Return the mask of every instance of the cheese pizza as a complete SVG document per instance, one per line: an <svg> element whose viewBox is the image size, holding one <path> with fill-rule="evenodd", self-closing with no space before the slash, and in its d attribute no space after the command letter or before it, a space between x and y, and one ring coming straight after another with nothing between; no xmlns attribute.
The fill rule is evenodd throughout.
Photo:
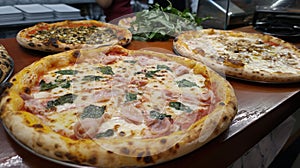
<svg viewBox="0 0 300 168"><path fill-rule="evenodd" d="M50 52L59 52L68 50L72 49L85 48L93 47L92 48L111 45L116 45L116 44L124 46L131 42L132 35L130 31L125 28L120 27L116 25L111 24L93 20L82 20L80 21L66 21L51 23L39 23L31 27L26 28L22 30L18 33L16 38L19 44L24 47L30 49L43 51Z"/></svg>
<svg viewBox="0 0 300 168"><path fill-rule="evenodd" d="M102 167L117 167L148 166L168 161L186 154L200 147L220 134L228 128L237 111L237 100L232 86L222 77L204 65L193 60L175 55L143 50L129 50L119 46L112 46L93 49L80 49L63 52L45 57L20 71L10 81L12 86L6 90L1 101L1 119L6 128L15 138L33 151L50 158L80 165L86 165Z"/></svg>
<svg viewBox="0 0 300 168"><path fill-rule="evenodd" d="M227 75L233 77L249 81L275 83L283 83L300 82L300 52L297 47L281 39L268 35L252 33L248 33L228 30L206 29L197 31L188 31L181 34L174 39L174 50L179 54L202 62L219 72Z"/></svg>

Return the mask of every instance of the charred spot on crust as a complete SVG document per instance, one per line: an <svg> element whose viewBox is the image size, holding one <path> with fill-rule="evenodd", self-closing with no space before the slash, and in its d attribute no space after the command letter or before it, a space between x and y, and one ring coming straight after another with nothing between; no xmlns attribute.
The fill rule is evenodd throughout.
<svg viewBox="0 0 300 168"><path fill-rule="evenodd" d="M8 103L11 101L11 98L9 98L5 101Z"/></svg>
<svg viewBox="0 0 300 168"><path fill-rule="evenodd" d="M43 125L39 124L35 124L31 126L34 128L43 128Z"/></svg>
<svg viewBox="0 0 300 168"><path fill-rule="evenodd" d="M81 54L80 50L77 50L73 52L72 55L74 58L78 58L82 55Z"/></svg>
<svg viewBox="0 0 300 168"><path fill-rule="evenodd" d="M220 102L219 105L224 106L226 104L224 102Z"/></svg>
<svg viewBox="0 0 300 168"><path fill-rule="evenodd" d="M223 121L227 121L228 120L228 116L224 116L223 119Z"/></svg>
<svg viewBox="0 0 300 168"><path fill-rule="evenodd" d="M161 145L162 144L164 144L168 141L167 140L163 138L163 139L160 140Z"/></svg>
<svg viewBox="0 0 300 168"><path fill-rule="evenodd" d="M70 47L65 47L64 49L65 51L70 50Z"/></svg>
<svg viewBox="0 0 300 168"><path fill-rule="evenodd" d="M65 156L66 158L72 161L77 161L77 156L75 155L70 154L72 153L66 153Z"/></svg>
<svg viewBox="0 0 300 168"><path fill-rule="evenodd" d="M139 161L143 158L144 152L139 152L141 153L138 153L137 157L137 161Z"/></svg>
<svg viewBox="0 0 300 168"><path fill-rule="evenodd" d="M55 38L50 38L49 40L49 44L50 44L56 48L58 48L59 47L57 41L57 39Z"/></svg>
<svg viewBox="0 0 300 168"><path fill-rule="evenodd" d="M35 44L31 42L27 44L31 47L35 47Z"/></svg>
<svg viewBox="0 0 300 168"><path fill-rule="evenodd" d="M143 159L144 162L147 163L154 163L154 161L152 157L153 156L145 156Z"/></svg>
<svg viewBox="0 0 300 168"><path fill-rule="evenodd" d="M87 162L93 165L97 163L97 158L96 157L92 157L88 159Z"/></svg>
<svg viewBox="0 0 300 168"><path fill-rule="evenodd" d="M115 153L113 152L108 150L107 153L111 154Z"/></svg>
<svg viewBox="0 0 300 168"><path fill-rule="evenodd" d="M56 151L54 152L55 156L56 156L60 158L63 158L63 153L60 151Z"/></svg>
<svg viewBox="0 0 300 168"><path fill-rule="evenodd" d="M30 94L31 93L31 89L29 87L25 87L24 90L24 91L26 94Z"/></svg>
<svg viewBox="0 0 300 168"><path fill-rule="evenodd" d="M13 84L9 82L4 82L6 83L3 83L2 87L5 89L6 88L10 88L14 85Z"/></svg>
<svg viewBox="0 0 300 168"><path fill-rule="evenodd" d="M131 152L130 151L128 148L124 147L122 148L121 148L120 152L127 155Z"/></svg>
<svg viewBox="0 0 300 168"><path fill-rule="evenodd" d="M38 145L36 146L42 147L44 145L40 142L35 143Z"/></svg>

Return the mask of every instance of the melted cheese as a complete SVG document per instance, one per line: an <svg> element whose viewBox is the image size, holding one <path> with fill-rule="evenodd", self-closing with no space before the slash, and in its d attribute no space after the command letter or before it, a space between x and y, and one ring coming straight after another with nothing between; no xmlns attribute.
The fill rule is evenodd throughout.
<svg viewBox="0 0 300 168"><path fill-rule="evenodd" d="M57 87L48 90L32 92L32 96L37 100L41 99L51 101L55 101L60 97L66 94L77 95L73 102L60 104L56 104L54 109L42 115L46 116L45 121L52 129L61 132L70 136L74 134L74 126L76 122L80 122L80 117L85 107L91 105L100 106L105 106L105 114L110 117L102 123L98 129L98 132L104 132L108 129L114 129L115 133L113 137L124 136L129 137L142 138L150 129L146 124L146 120L151 120L149 113L154 110L163 114L170 115L174 120L181 115L185 115L189 112L169 106L169 102L179 102L190 108L192 111L204 108L195 103L182 99L183 93L194 95L200 101L201 95L207 91L204 87L205 77L199 75L195 75L192 70L178 76L175 75L173 70L182 65L174 62L166 62L146 57L140 56L132 57L128 56L124 58L120 57L118 61L107 65L102 64L101 62L91 64L90 62L78 64L60 69L54 69L40 78L48 83L57 84ZM186 80L195 85L182 87L177 83L182 80ZM57 72L62 70L76 71L78 73L70 74L61 74ZM70 81L70 86L66 87L57 81L64 81L66 80ZM141 113L134 118L130 118L132 111ZM125 96L129 93L133 95L132 101ZM124 110L125 106L130 107L131 106L135 109ZM101 71L98 67L105 67L107 71ZM174 126L173 131L180 128L180 126ZM143 63L139 63L141 58Z"/></svg>
<svg viewBox="0 0 300 168"><path fill-rule="evenodd" d="M281 45L276 46L263 42L259 39L250 37L235 37L226 35L214 34L210 35L204 34L199 38L195 38L185 39L184 41L187 45L191 51L199 48L203 49L205 53L205 57L212 58L216 60L220 58L227 58L235 60L239 60L246 64L244 68L253 71L264 71L272 73L281 72L296 74L300 74L300 57L292 50L285 47ZM223 62L217 61L221 64Z"/></svg>

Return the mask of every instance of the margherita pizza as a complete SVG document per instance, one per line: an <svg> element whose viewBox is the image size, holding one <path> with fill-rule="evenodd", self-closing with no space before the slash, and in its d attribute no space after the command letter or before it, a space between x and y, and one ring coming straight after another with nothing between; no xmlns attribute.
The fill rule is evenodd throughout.
<svg viewBox="0 0 300 168"><path fill-rule="evenodd" d="M237 111L237 101L232 87L225 79L203 64L187 58L145 50L129 50L119 46L111 46L94 49L80 49L63 52L45 57L20 71L10 81L12 86L6 90L1 101L1 118L4 125L14 137L34 151L47 157L76 164L104 167L119 167L148 166L168 161L188 153L198 148L227 129Z"/></svg>
<svg viewBox="0 0 300 168"><path fill-rule="evenodd" d="M111 24L93 20L83 20L79 21L67 21L52 23L40 23L28 28L23 29L18 33L16 38L19 44L24 47L31 49L50 52L59 52L68 50L72 49L87 48L91 47L94 48L102 46L114 45L118 44L123 46L131 42L132 36L131 32L125 28L120 27L116 25Z"/></svg>
<svg viewBox="0 0 300 168"><path fill-rule="evenodd" d="M263 82L279 83L300 82L300 51L293 45L278 38L268 35L225 30L204 29L197 31L187 31L176 37L173 43L174 45L174 50L179 54L202 62L219 72L234 77L250 81Z"/></svg>

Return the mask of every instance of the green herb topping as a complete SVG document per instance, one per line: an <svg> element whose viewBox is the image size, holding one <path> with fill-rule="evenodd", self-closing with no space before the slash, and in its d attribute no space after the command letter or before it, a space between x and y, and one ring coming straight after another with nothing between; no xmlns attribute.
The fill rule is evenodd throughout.
<svg viewBox="0 0 300 168"><path fill-rule="evenodd" d="M127 102L137 100L137 94L135 93L129 93L129 92L125 94L126 103Z"/></svg>
<svg viewBox="0 0 300 168"><path fill-rule="evenodd" d="M108 129L104 132L101 132L96 135L95 138L98 138L96 139L104 137L109 137L114 135L114 130L112 129Z"/></svg>
<svg viewBox="0 0 300 168"><path fill-rule="evenodd" d="M185 105L180 102L170 102L169 105L171 107L177 109L175 110L180 110L186 112L192 112L193 111L190 107Z"/></svg>
<svg viewBox="0 0 300 168"><path fill-rule="evenodd" d="M93 75L86 75L88 76L84 76L82 80L85 81L99 81L103 78L105 77Z"/></svg>
<svg viewBox="0 0 300 168"><path fill-rule="evenodd" d="M153 110L151 111L150 112L150 117L154 119L157 119L162 120L166 117L172 118L171 117L171 115L166 114L158 112L158 111Z"/></svg>
<svg viewBox="0 0 300 168"><path fill-rule="evenodd" d="M55 73L63 75L74 75L80 72L76 70L59 70L55 72Z"/></svg>
<svg viewBox="0 0 300 168"><path fill-rule="evenodd" d="M181 79L183 80L177 81L176 82L179 88L180 87L191 87L195 86L198 87L198 85L194 82L192 82L186 79Z"/></svg>
<svg viewBox="0 0 300 168"><path fill-rule="evenodd" d="M85 107L83 111L83 113L81 113L80 117L81 119L90 118L101 118L105 111L106 107L107 106L100 106L90 105L86 107Z"/></svg>
<svg viewBox="0 0 300 168"><path fill-rule="evenodd" d="M163 40L167 40L171 38L176 36L183 31L192 30L202 29L201 23L205 20L209 18L200 18L195 14L190 13L188 9L184 10L185 11L180 11L172 6L171 2L169 0L169 5L164 8L157 4L150 6L149 10L144 10L136 13L136 20L131 23L131 27L129 29L133 35L133 39L137 40L148 41Z"/></svg>
<svg viewBox="0 0 300 168"><path fill-rule="evenodd" d="M111 67L109 66L104 66L102 67L98 67L98 69L99 69L101 73L108 75L114 75L114 72L113 72Z"/></svg>
<svg viewBox="0 0 300 168"><path fill-rule="evenodd" d="M71 86L71 82L70 80L62 79L57 79L53 82L46 83L44 80L41 80L39 84L40 88L40 91L45 91L50 90L56 88L60 86L62 88L69 88Z"/></svg>
<svg viewBox="0 0 300 168"><path fill-rule="evenodd" d="M48 101L47 104L47 108L51 108L50 109L56 106L61 105L68 103L73 103L74 101L77 97L77 95L71 94L68 94L64 95L54 100Z"/></svg>

